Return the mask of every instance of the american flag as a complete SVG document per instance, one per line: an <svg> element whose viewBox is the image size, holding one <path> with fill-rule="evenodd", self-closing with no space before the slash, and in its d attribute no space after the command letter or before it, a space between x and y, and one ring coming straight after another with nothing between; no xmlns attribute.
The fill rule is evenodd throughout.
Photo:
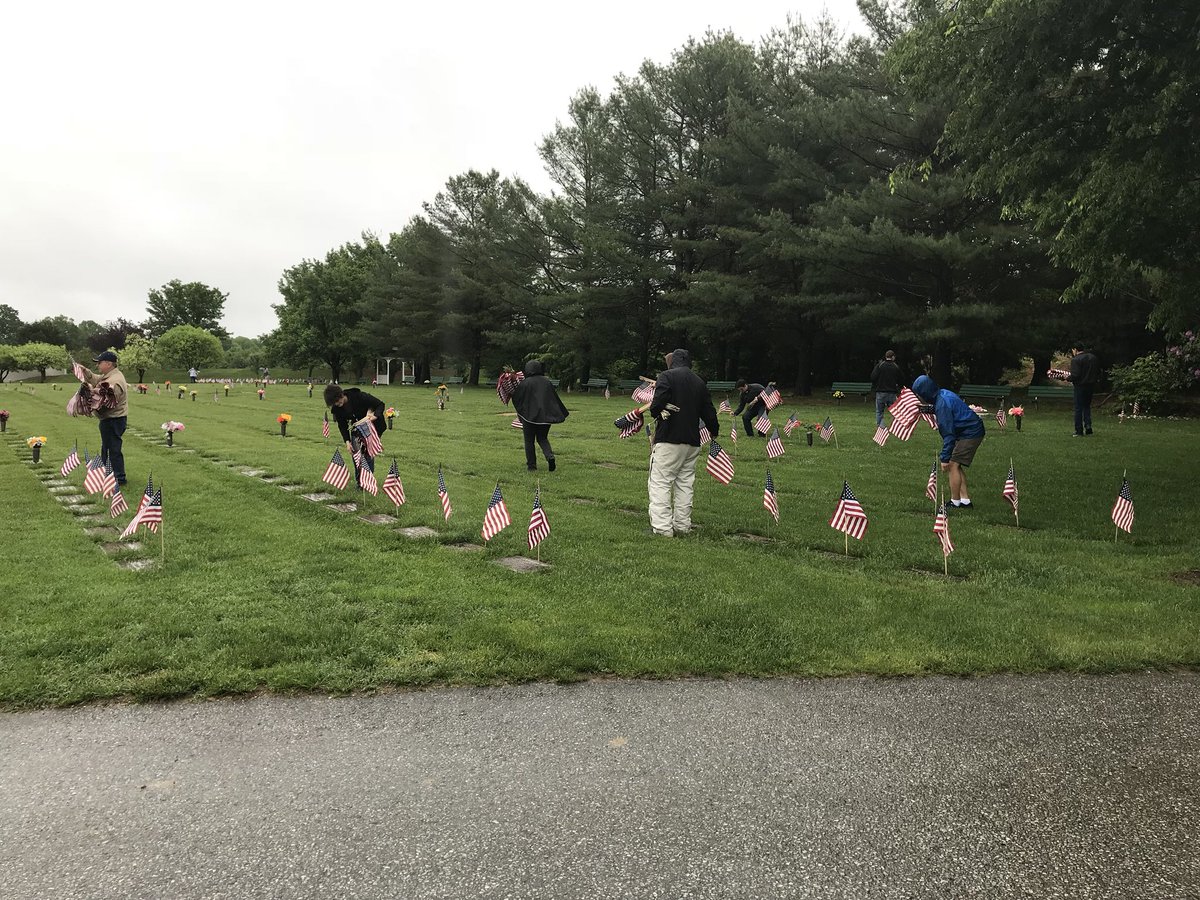
<svg viewBox="0 0 1200 900"><path fill-rule="evenodd" d="M443 510L444 520L448 521L452 514L452 507L441 465L439 466L438 473L438 493Z"/></svg>
<svg viewBox="0 0 1200 900"><path fill-rule="evenodd" d="M938 471L938 461L936 458L932 464L925 492L925 494L930 501L936 501L937 497Z"/></svg>
<svg viewBox="0 0 1200 900"><path fill-rule="evenodd" d="M614 426L620 429L620 438L626 438L640 431L644 424L644 419L642 409L635 409L614 421Z"/></svg>
<svg viewBox="0 0 1200 900"><path fill-rule="evenodd" d="M949 556L955 549L952 542L950 532L948 518L944 502L939 507L935 516L933 531L938 538L940 542L944 556Z"/></svg>
<svg viewBox="0 0 1200 900"><path fill-rule="evenodd" d="M75 444L72 450L65 459L60 470L60 475L64 477L74 470L80 463L78 452L77 444Z"/></svg>
<svg viewBox="0 0 1200 900"><path fill-rule="evenodd" d="M640 404L651 403L654 396L655 384L650 382L643 382L632 392L631 399Z"/></svg>
<svg viewBox="0 0 1200 900"><path fill-rule="evenodd" d="M918 418L914 417L903 423L900 419L894 418L889 429L890 433L902 441L906 441L910 439L915 429Z"/></svg>
<svg viewBox="0 0 1200 900"><path fill-rule="evenodd" d="M801 424L801 423L795 414L791 414L785 423L784 428L785 436L790 436L793 430Z"/></svg>
<svg viewBox="0 0 1200 900"><path fill-rule="evenodd" d="M894 418L903 422L907 422L917 417L921 403L920 399L909 387L903 387L898 397L888 409Z"/></svg>
<svg viewBox="0 0 1200 900"><path fill-rule="evenodd" d="M155 493L152 481L152 476L148 476L147 486L140 499L135 514L140 512L145 506L153 500ZM149 523L146 527L153 532L157 532L158 528L158 523Z"/></svg>
<svg viewBox="0 0 1200 900"><path fill-rule="evenodd" d="M72 369L75 377L82 382L86 381L82 365L76 361L72 360Z"/></svg>
<svg viewBox="0 0 1200 900"><path fill-rule="evenodd" d="M340 490L345 489L349 482L350 474L338 447L335 451L322 480Z"/></svg>
<svg viewBox="0 0 1200 900"><path fill-rule="evenodd" d="M322 434L324 438L330 437L330 426L329 421L328 414L325 414L323 419L322 430Z"/></svg>
<svg viewBox="0 0 1200 900"><path fill-rule="evenodd" d="M481 534L484 540L488 541L511 523L510 517L498 483L497 483L486 511Z"/></svg>
<svg viewBox="0 0 1200 900"><path fill-rule="evenodd" d="M146 504L142 506L121 534L119 539L123 539L133 534L140 525L151 531L157 531L162 521L162 493L160 487L154 495Z"/></svg>
<svg viewBox="0 0 1200 900"><path fill-rule="evenodd" d="M738 440L738 428L736 422L731 429L730 435L731 443L736 444Z"/></svg>
<svg viewBox="0 0 1200 900"><path fill-rule="evenodd" d="M388 473L382 486L383 492L391 499L395 506L399 507L405 503L406 499L403 486L400 478L396 458L394 457Z"/></svg>
<svg viewBox="0 0 1200 900"><path fill-rule="evenodd" d="M780 405L782 399L778 390L772 384L767 387L760 396L767 410L773 409Z"/></svg>
<svg viewBox="0 0 1200 900"><path fill-rule="evenodd" d="M868 522L867 517L859 502L852 492L848 483L844 481L843 489L834 513L829 523L831 527L857 539L861 540L866 530Z"/></svg>
<svg viewBox="0 0 1200 900"><path fill-rule="evenodd" d="M703 446L712 440L712 435L705 424L701 421L699 428L700 446Z"/></svg>
<svg viewBox="0 0 1200 900"><path fill-rule="evenodd" d="M780 521L779 510L774 484L770 470L768 469L766 474L766 478L764 490L763 506L773 517L777 525Z"/></svg>
<svg viewBox="0 0 1200 900"><path fill-rule="evenodd" d="M1003 430L1006 427L1007 417L1003 402L1002 401L996 413L995 417L999 427Z"/></svg>
<svg viewBox="0 0 1200 900"><path fill-rule="evenodd" d="M117 480L110 462L106 458L104 468L103 481L101 487L102 496L107 497L118 488Z"/></svg>
<svg viewBox="0 0 1200 900"><path fill-rule="evenodd" d="M496 389L499 398L504 405L508 404L516 387L524 378L523 372L514 372L510 371L501 373L497 381Z"/></svg>
<svg viewBox="0 0 1200 900"><path fill-rule="evenodd" d="M729 484L734 476L734 469L732 461L728 455L714 439L710 444L706 467L707 472L723 484Z"/></svg>
<svg viewBox="0 0 1200 900"><path fill-rule="evenodd" d="M609 388L606 384L604 391L604 396L605 400L611 399L611 393ZM536 497L535 500L536 503Z"/></svg>
<svg viewBox="0 0 1200 900"><path fill-rule="evenodd" d="M104 463L100 456L95 456L87 464L87 472L83 484L84 489L90 494L94 494L101 490L105 483L105 478Z"/></svg>
<svg viewBox="0 0 1200 900"><path fill-rule="evenodd" d="M543 507L540 502L540 487L535 493L531 516L528 528L528 545L531 550L542 542L550 533L550 527Z"/></svg>
<svg viewBox="0 0 1200 900"><path fill-rule="evenodd" d="M1065 381L1069 379L1069 371L1055 368L1052 368L1047 371L1047 376L1053 379Z"/></svg>
<svg viewBox="0 0 1200 900"><path fill-rule="evenodd" d="M820 437L827 443L835 433L835 428L831 420L831 418L827 417L819 429Z"/></svg>
<svg viewBox="0 0 1200 900"><path fill-rule="evenodd" d="M872 440L881 447L885 445L888 438L889 432L888 428L880 424L877 428Z"/></svg>
<svg viewBox="0 0 1200 900"><path fill-rule="evenodd" d="M363 453L360 448L355 448L352 452L352 459L354 467L356 471L362 467L364 459Z"/></svg>
<svg viewBox="0 0 1200 900"><path fill-rule="evenodd" d="M935 415L931 413L922 413L920 417L932 430L938 430L938 424Z"/></svg>
<svg viewBox="0 0 1200 900"><path fill-rule="evenodd" d="M754 423L755 430L761 434L766 435L773 427L768 415L765 412L758 416Z"/></svg>
<svg viewBox="0 0 1200 900"><path fill-rule="evenodd" d="M372 457L378 456L383 453L383 447L373 422L362 422L355 426L356 430L363 442L365 446L367 454Z"/></svg>
<svg viewBox="0 0 1200 900"><path fill-rule="evenodd" d="M111 495L109 514L111 518L115 518L128 510L128 505L124 498L123 494L118 485Z"/></svg>
<svg viewBox="0 0 1200 900"><path fill-rule="evenodd" d="M766 445L767 458L774 459L785 453L784 445L777 429L775 429L772 434Z"/></svg>
<svg viewBox="0 0 1200 900"><path fill-rule="evenodd" d="M516 416L509 425L514 429L523 430L523 425L520 418Z"/></svg>
<svg viewBox="0 0 1200 900"><path fill-rule="evenodd" d="M1014 469L1011 463L1008 471L1002 494L1003 496L1011 505L1015 515L1018 510L1019 500L1018 489Z"/></svg>
<svg viewBox="0 0 1200 900"><path fill-rule="evenodd" d="M717 410L719 414L732 414L732 408L727 399L722 399Z"/></svg>
<svg viewBox="0 0 1200 900"><path fill-rule="evenodd" d="M358 471L358 479L360 488L373 496L377 496L379 489L378 484L373 471L373 460L369 457L364 457L361 462Z"/></svg>
<svg viewBox="0 0 1200 900"><path fill-rule="evenodd" d="M1120 529L1130 534L1134 518L1134 509L1129 482L1124 478L1111 515L1112 521Z"/></svg>

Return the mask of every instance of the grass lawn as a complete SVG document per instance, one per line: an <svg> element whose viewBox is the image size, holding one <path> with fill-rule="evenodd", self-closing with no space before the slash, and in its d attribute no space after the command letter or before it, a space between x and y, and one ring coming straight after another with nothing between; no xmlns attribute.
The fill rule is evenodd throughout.
<svg viewBox="0 0 1200 900"><path fill-rule="evenodd" d="M396 512L381 493L365 512L395 512L396 525L373 525L299 496L316 489L337 441L322 439L320 391L310 400L303 386L273 386L262 402L248 384L214 400L212 385L200 385L197 401L165 394L133 397L125 450L132 503L149 474L163 487L165 562L141 572L120 568L130 558L158 559L158 537L138 537L142 549L111 552L112 535L88 536L108 510L93 498L92 523L65 507L40 477L56 471L73 444L98 449L97 422L64 416L70 389L3 385L0 405L13 413L0 450L6 533L0 547L0 704L10 707L65 704L110 697L157 698L273 690L356 691L382 686L619 676L909 674L1060 670L1102 672L1200 664L1200 589L1186 574L1199 570L1200 484L1194 476L1200 422L1099 418L1094 438L1071 438L1070 410L1052 405L1027 413L1022 434L993 422L969 476L978 510L951 515L956 551L946 579L924 487L939 438L922 425L910 442L875 446L873 406L852 399L839 408L820 398L784 403L773 418L834 419L840 444L806 446L802 428L786 439L787 454L771 464L783 520L775 527L762 507L766 441L739 441L734 483L726 487L699 471L694 516L700 532L676 539L647 537L645 436L619 441L611 421L633 405L628 399L564 394L572 418L551 431L560 469L526 473L520 436L491 390L454 391L444 413L427 387L380 388L376 393L400 411L378 477L396 454L409 501ZM552 533L541 549L549 571L520 575L495 564L500 557L524 554L534 487L539 482ZM845 477L871 517L866 537L843 556L843 536L827 525ZM449 544L477 542L486 504L498 479L514 523L481 551L454 549ZM1133 535L1115 536L1108 514L1127 468L1137 512ZM1015 461L1021 500L1020 529L1001 493L1010 457ZM443 523L436 493L436 465L443 465L455 514ZM41 466L31 466L25 436L47 435ZM168 449L158 425L169 418L187 425ZM434 528L438 537L413 540L395 529L416 524ZM274 419L283 411L294 416L284 439ZM276 480L242 474L246 466Z"/></svg>

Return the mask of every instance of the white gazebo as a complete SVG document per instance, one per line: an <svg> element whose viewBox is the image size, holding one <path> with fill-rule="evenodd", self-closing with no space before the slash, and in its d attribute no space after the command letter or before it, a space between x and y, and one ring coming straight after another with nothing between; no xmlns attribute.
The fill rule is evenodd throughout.
<svg viewBox="0 0 1200 900"><path fill-rule="evenodd" d="M376 358L376 382L383 384L391 384L390 374L393 362L398 363L401 371L400 384L412 384L415 379L415 361L394 356Z"/></svg>

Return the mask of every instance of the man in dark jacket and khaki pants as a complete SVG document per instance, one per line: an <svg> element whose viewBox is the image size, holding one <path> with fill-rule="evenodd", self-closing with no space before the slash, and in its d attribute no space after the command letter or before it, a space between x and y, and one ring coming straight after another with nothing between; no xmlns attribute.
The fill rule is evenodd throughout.
<svg viewBox="0 0 1200 900"><path fill-rule="evenodd" d="M655 431L648 482L650 524L654 534L669 536L690 532L696 464L700 451L699 427L702 420L713 435L721 431L706 383L692 371L690 353L685 349L677 349L666 356L668 368L658 376L649 412L658 423Z"/></svg>
<svg viewBox="0 0 1200 900"><path fill-rule="evenodd" d="M96 373L79 364L77 373L81 379L94 388L105 382L111 389L116 404L109 408L104 408L97 411L101 441L101 457L111 465L118 485L126 485L127 478L123 453L123 435L126 429L128 409L127 382L121 370L117 367L118 357L113 351L104 351L94 358L100 372Z"/></svg>

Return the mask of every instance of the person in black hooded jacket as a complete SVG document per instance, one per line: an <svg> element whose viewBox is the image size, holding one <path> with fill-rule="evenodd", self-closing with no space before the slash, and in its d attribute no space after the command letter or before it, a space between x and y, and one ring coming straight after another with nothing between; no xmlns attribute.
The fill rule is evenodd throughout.
<svg viewBox="0 0 1200 900"><path fill-rule="evenodd" d="M513 405L522 424L527 467L531 472L537 468L535 441L540 446L550 472L556 470L556 459L548 438L551 425L563 422L569 414L553 385L545 375L543 363L536 359L527 361L523 369L525 377L515 388L512 397Z"/></svg>
<svg viewBox="0 0 1200 900"><path fill-rule="evenodd" d="M719 425L706 382L692 371L690 353L685 349L677 349L667 355L667 369L658 375L649 411L656 422L648 481L649 513L652 532L663 536L687 533L693 529L691 519L696 463L700 453L700 423L704 424L714 436L719 433Z"/></svg>

